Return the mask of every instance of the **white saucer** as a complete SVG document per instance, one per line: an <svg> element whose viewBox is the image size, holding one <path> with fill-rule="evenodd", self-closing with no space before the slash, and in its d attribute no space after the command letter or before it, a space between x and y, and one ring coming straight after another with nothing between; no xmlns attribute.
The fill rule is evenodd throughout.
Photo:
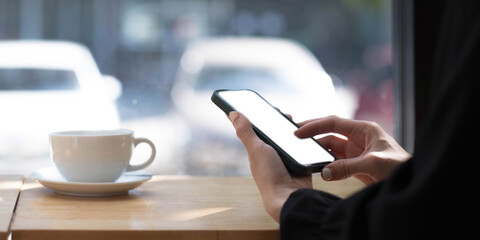
<svg viewBox="0 0 480 240"><path fill-rule="evenodd" d="M81 182L70 182L64 179L55 167L45 168L39 169L31 173L29 176L44 186L53 190L57 193L65 195L76 196L96 197L113 196L125 194L130 190L137 187L152 178L152 175L143 171L127 172L114 182L101 182L97 183Z"/></svg>

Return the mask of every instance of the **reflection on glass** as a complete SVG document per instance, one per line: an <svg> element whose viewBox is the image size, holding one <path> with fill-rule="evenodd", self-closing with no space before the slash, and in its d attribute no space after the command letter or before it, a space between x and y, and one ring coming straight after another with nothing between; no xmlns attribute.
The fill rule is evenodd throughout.
<svg viewBox="0 0 480 240"><path fill-rule="evenodd" d="M288 82L284 80L280 74L270 70L266 69L224 67L205 67L199 74L198 79L195 84L194 88L198 90L208 90L212 91L218 89L231 89L254 88L258 90L265 90L274 86L287 90L293 86L288 86Z"/></svg>
<svg viewBox="0 0 480 240"><path fill-rule="evenodd" d="M39 91L44 90L74 90L79 88L78 81L73 71L63 70L35 69L21 69L12 68L8 69L0 69L0 90L22 91L23 90Z"/></svg>
<svg viewBox="0 0 480 240"><path fill-rule="evenodd" d="M74 130L94 128L127 128L135 130L135 135L150 138L159 148L159 155L148 170L162 174L227 175L249 175L249 169L245 153L227 119L209 100L214 88L248 88L256 90L284 112L292 114L295 121L335 114L344 117L378 121L390 134L394 128L392 118L393 98L391 70L390 9L392 1L342 0L337 1L315 0L279 1L235 0L126 0L122 1L62 0L36 1L32 2L0 0L0 153L0 173L27 173L38 168L50 165L47 133L53 130ZM150 151L140 149L134 153L133 159L141 159ZM20 46L18 42L30 42L29 46Z"/></svg>

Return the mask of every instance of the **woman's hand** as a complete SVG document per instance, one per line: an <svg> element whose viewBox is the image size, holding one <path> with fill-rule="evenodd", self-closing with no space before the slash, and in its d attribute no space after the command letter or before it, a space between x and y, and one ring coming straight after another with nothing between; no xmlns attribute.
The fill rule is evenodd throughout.
<svg viewBox="0 0 480 240"><path fill-rule="evenodd" d="M291 176L277 153L273 148L262 141L255 133L249 120L241 114L237 112L230 112L229 117L236 130L236 134L243 144L248 154L252 175L259 189L265 209L270 216L279 222L281 210L285 202L291 193L300 188L312 188L312 181L311 176L303 177L295 177Z"/></svg>
<svg viewBox="0 0 480 240"><path fill-rule="evenodd" d="M412 156L407 152L390 136L377 124L372 122L343 119L333 116L310 120L300 123L300 128L295 133L296 137L303 138L314 137L320 134L336 133L345 136L348 140L334 135L329 135L317 140L324 146L332 151L339 159L325 167L322 171L322 176L324 180L339 180L354 176L367 185L387 178L396 167Z"/></svg>

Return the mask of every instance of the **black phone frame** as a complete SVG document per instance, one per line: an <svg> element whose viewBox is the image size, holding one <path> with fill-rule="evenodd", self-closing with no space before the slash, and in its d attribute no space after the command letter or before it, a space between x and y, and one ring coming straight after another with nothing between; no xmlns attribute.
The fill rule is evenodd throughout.
<svg viewBox="0 0 480 240"><path fill-rule="evenodd" d="M267 144L274 148L282 160L284 164L289 171L293 175L305 176L316 172L320 172L325 166L332 162L320 162L308 165L304 165L299 163L281 148L272 140L259 129L254 125L252 123L252 127L258 137ZM215 104L228 115L232 111L236 111L233 107L220 96L219 93L225 91L251 91L257 95L288 120L298 128L300 127L294 122L286 115L273 106L268 101L255 91L248 89L219 89L214 91L211 97L212 102ZM322 145L312 138L316 143L334 157L334 162L338 158L326 148Z"/></svg>

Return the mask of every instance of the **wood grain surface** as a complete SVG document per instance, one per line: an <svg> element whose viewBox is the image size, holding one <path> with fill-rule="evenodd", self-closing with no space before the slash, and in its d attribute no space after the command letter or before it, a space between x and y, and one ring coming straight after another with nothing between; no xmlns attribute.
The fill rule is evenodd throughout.
<svg viewBox="0 0 480 240"><path fill-rule="evenodd" d="M122 196L97 198L73 197L60 195L30 180L25 181L11 228L12 240L27 239L214 239L279 239L279 225L265 211L257 188L252 178L248 177L199 177L177 176L156 176L150 181ZM353 193L364 186L359 181L352 179L328 183L315 176L314 181L315 188L324 190L343 197Z"/></svg>
<svg viewBox="0 0 480 240"><path fill-rule="evenodd" d="M9 229L12 217L19 192L23 182L23 177L20 175L0 175L0 240L7 239L9 234Z"/></svg>

